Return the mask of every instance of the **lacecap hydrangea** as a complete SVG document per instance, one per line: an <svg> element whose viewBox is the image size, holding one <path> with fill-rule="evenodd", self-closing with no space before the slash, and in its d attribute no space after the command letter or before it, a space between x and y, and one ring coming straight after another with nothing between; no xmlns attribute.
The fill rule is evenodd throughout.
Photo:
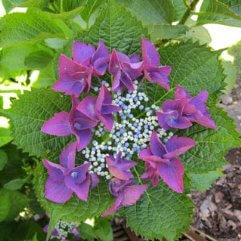
<svg viewBox="0 0 241 241"><path fill-rule="evenodd" d="M168 99L160 106L150 105L148 97L141 85L144 79L159 88L169 89L169 76L171 72L171 67L161 65L159 54L154 45L148 40L143 37L141 41L142 49L142 58L138 55L129 56L113 49L111 54L101 40L97 48L91 45L76 41L73 45L72 58L61 55L59 59L59 80L52 86L53 90L71 96L72 106L70 112L63 112L55 113L53 117L45 122L41 130L47 134L57 136L75 136L75 141L67 145L62 151L59 158L59 165L48 160L43 160L44 165L48 172L45 188L45 196L48 200L58 203L65 203L75 194L81 201L87 201L90 188L96 188L101 178L109 179L109 191L116 198L111 207L101 215L105 216L114 213L123 206L128 206L137 202L150 185L158 186L160 178L175 192L183 193L183 181L184 167L179 156L195 146L195 141L190 138L174 135L172 131L176 129L187 129L195 123L210 128L215 128L215 124L208 112L206 105L208 91L202 91L196 96L192 96L181 86L176 86L175 99ZM138 185L135 180L135 169L144 162L145 170L142 175L143 183ZM81 154L84 163L77 166L75 162L77 152ZM108 75L112 76L108 82L106 78L101 81L101 76Z"/></svg>

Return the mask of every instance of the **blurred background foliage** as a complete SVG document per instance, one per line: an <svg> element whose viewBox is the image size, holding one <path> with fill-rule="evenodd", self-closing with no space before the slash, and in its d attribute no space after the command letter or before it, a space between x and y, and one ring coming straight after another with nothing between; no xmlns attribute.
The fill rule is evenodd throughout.
<svg viewBox="0 0 241 241"><path fill-rule="evenodd" d="M12 141L8 120L4 115L5 111L10 107L12 99L16 99L21 94L34 88L48 88L57 80L57 68L58 58L61 53L70 55L73 40L81 38L96 22L101 21L101 15L110 1L106 0L0 0L0 116L0 241L37 240L45 240L46 236L42 228L48 223L48 218L36 200L32 185L33 174L37 160L18 150ZM221 57L226 78L226 94L231 91L237 79L241 74L241 29L241 0L141 0L117 0L117 2L139 19L146 28L151 39L159 46L171 41L188 40L208 45L222 53ZM97 220L97 221L80 224L79 228L83 239L91 240L95 239L106 240L113 240L110 222Z"/></svg>

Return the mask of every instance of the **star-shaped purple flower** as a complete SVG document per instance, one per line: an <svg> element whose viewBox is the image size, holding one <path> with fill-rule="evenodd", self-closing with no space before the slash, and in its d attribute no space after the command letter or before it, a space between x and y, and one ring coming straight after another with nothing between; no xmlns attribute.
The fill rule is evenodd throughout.
<svg viewBox="0 0 241 241"><path fill-rule="evenodd" d="M108 165L109 172L115 177L121 180L130 180L133 176L130 170L130 168L134 167L136 164L135 162L127 160L121 158L122 154L123 153L119 152L115 159L113 156L109 156L106 158L106 162Z"/></svg>
<svg viewBox="0 0 241 241"><path fill-rule="evenodd" d="M113 113L117 112L121 110L121 108L112 104L112 97L110 93L107 88L103 85L100 90L99 94L97 98L93 96L88 96L86 97L79 103L77 108L79 112L80 112L87 116L94 122L96 122L100 121L103 123L107 130L111 131L112 127L113 127L114 121Z"/></svg>
<svg viewBox="0 0 241 241"><path fill-rule="evenodd" d="M72 50L73 60L63 55L60 56L59 61L59 80L52 85L52 89L56 91L63 92L67 95L73 95L77 97L83 92L88 92L90 88L92 75L97 76L103 75L105 73L108 63L109 57L108 50L102 41L100 41L97 50L91 45L85 44L81 42L75 41L73 45L73 52Z"/></svg>
<svg viewBox="0 0 241 241"><path fill-rule="evenodd" d="M166 100L163 104L161 108L161 112L157 112L158 121L161 127L167 130L171 128L184 129L190 127L192 124L192 122L195 122L206 127L211 128L215 128L215 123L211 118L207 110L206 103L208 96L208 91L201 91L197 96L191 97L186 90L182 86L178 86L175 93L175 100Z"/></svg>
<svg viewBox="0 0 241 241"><path fill-rule="evenodd" d="M111 214L115 212L124 206L129 206L137 202L148 187L148 185L135 185L132 179L127 181L114 178L110 181L109 187L110 191L116 198L116 199L111 207L102 214L103 217Z"/></svg>
<svg viewBox="0 0 241 241"><path fill-rule="evenodd" d="M153 130L150 141L150 145L148 148L141 150L138 157L146 162L146 172L142 176L143 180L147 178L152 180L154 186L158 185L160 176L166 184L173 190L179 193L183 192L183 178L184 168L181 161L178 157L179 155L184 153L191 148L195 146L195 142L191 138L174 136L170 139L164 145L159 139L157 133Z"/></svg>
<svg viewBox="0 0 241 241"><path fill-rule="evenodd" d="M160 63L160 57L154 45L148 40L144 38L142 38L142 55L143 63L144 75L146 79L152 83L155 83L168 90L170 88L169 83L169 78L168 80L171 71L171 67L169 66L161 66Z"/></svg>
<svg viewBox="0 0 241 241"><path fill-rule="evenodd" d="M53 163L47 160L43 160L43 163L48 172L48 176L45 187L45 197L49 200L58 203L65 203L71 198L73 193L77 195L80 200L87 201L90 185L91 180L91 176L88 172L89 167L91 163L86 163L79 166L75 167L76 143L77 142L73 142L66 147L62 152L60 156L60 164ZM92 186L95 187L98 183L98 178L97 180L95 176L93 179Z"/></svg>
<svg viewBox="0 0 241 241"><path fill-rule="evenodd" d="M92 128L96 126L97 122L86 115L82 113L77 110L77 105L79 104L79 100L75 97L72 97L72 107L70 112L61 112L57 113L50 119L44 123L41 129L41 131L45 133L50 135L61 136L75 135L77 140L77 147L78 151L82 150L84 148L90 143L92 136Z"/></svg>
<svg viewBox="0 0 241 241"><path fill-rule="evenodd" d="M113 50L111 55L110 58L109 67L109 71L113 76L114 78L112 86L112 91L116 92L121 91L125 89L129 89L127 90L132 91L134 90L133 80L140 76L142 73L142 64L144 63L139 61L139 57L137 55L133 55L129 57L126 55L122 53L115 50Z"/></svg>

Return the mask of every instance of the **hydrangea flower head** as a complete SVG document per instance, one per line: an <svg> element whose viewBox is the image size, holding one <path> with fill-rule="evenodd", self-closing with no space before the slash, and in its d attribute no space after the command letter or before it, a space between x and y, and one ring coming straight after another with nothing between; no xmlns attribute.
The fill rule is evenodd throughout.
<svg viewBox="0 0 241 241"><path fill-rule="evenodd" d="M80 200L87 201L90 185L91 180L91 176L88 172L89 167L90 163L86 163L79 166L75 167L76 143L77 142L73 142L66 147L62 152L60 156L60 164L53 163L47 160L43 160L43 163L48 172L48 177L46 182L45 191L45 197L49 200L58 203L64 203L71 198L73 193L77 195ZM97 185L95 177L94 180L93 186Z"/></svg>
<svg viewBox="0 0 241 241"><path fill-rule="evenodd" d="M116 198L116 199L112 206L102 214L103 217L111 214L115 212L124 206L129 206L135 203L139 200L141 196L148 187L148 185L135 185L133 181L131 180L122 180L115 178L113 178L110 182L109 187L110 191Z"/></svg>
<svg viewBox="0 0 241 241"><path fill-rule="evenodd" d="M153 180L153 185L157 185L158 179L157 173L169 187L176 192L183 192L183 178L184 168L181 161L178 157L179 155L184 153L191 148L195 146L195 142L191 138L174 136L170 139L164 144L160 141L156 132L154 131L151 136L150 142L150 146L147 148L142 150L139 154L139 158L143 160L147 163L146 166L146 171L142 177L145 178L149 178Z"/></svg>
<svg viewBox="0 0 241 241"><path fill-rule="evenodd" d="M102 41L100 41L97 50L91 45L85 44L81 42L76 41L73 45L73 60L63 55L60 56L59 61L59 80L52 86L53 90L65 93L67 95L73 95L78 97L82 92L89 92L91 84L92 75L97 76L103 75L105 73L108 63L109 57L108 50Z"/></svg>
<svg viewBox="0 0 241 241"><path fill-rule="evenodd" d="M208 91L201 91L197 96L191 97L187 91L182 87L178 86L175 93L175 100L166 100L163 104L161 108L161 112L157 112L157 115L160 126L167 130L171 128L184 129L192 126L192 122L195 122L206 127L211 128L215 128L215 123L211 118L207 110L206 103L208 96Z"/></svg>
<svg viewBox="0 0 241 241"><path fill-rule="evenodd" d="M171 67L169 66L161 66L160 63L160 57L154 45L148 40L144 38L142 38L142 50L143 66L145 78L152 83L155 83L168 90L170 88L169 83L169 78L168 80L171 71Z"/></svg>
<svg viewBox="0 0 241 241"><path fill-rule="evenodd" d="M125 89L127 89L130 91L134 91L134 89L133 80L140 76L142 73L142 62L139 61L139 57L137 55L133 55L129 57L126 55L120 52L113 50L110 58L109 67L109 71L113 76L114 80L113 81L112 87L112 91L116 92L121 91Z"/></svg>

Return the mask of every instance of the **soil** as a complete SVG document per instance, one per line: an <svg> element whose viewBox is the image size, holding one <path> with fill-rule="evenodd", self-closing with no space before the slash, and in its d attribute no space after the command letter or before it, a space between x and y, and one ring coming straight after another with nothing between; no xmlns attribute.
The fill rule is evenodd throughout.
<svg viewBox="0 0 241 241"><path fill-rule="evenodd" d="M193 193L192 198L195 204L196 208L194 222L193 226L198 229L219 241L232 241L241 240L241 148L231 150L226 157L229 163L224 170L224 175L207 191L203 193ZM222 96L221 108L222 106L236 122L238 131L241 131L241 80L240 75L235 86L235 87L231 93Z"/></svg>

